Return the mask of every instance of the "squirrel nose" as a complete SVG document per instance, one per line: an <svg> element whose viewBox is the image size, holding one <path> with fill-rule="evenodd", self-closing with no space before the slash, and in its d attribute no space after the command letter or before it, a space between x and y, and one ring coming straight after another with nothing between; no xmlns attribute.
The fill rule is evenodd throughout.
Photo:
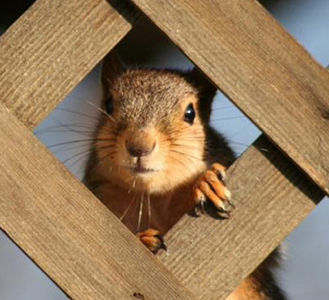
<svg viewBox="0 0 329 300"><path fill-rule="evenodd" d="M156 144L154 141L153 143L148 145L149 144L134 142L128 142L126 139L126 148L131 157L141 157L149 155L154 149Z"/></svg>

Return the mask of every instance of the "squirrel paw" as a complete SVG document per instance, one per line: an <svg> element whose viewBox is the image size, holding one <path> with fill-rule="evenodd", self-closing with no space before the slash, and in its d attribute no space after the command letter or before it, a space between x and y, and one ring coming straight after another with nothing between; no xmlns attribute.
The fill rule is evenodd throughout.
<svg viewBox="0 0 329 300"><path fill-rule="evenodd" d="M225 183L225 170L226 168L218 163L214 163L212 166L201 175L194 186L193 191L193 196L196 203L194 210L194 215L199 216L199 211L204 214L205 210L205 206L207 202L214 205L216 209L218 215L222 218L230 218L230 213L229 206L234 208L234 204L231 200L231 195L230 191L226 188Z"/></svg>
<svg viewBox="0 0 329 300"><path fill-rule="evenodd" d="M156 253L161 249L167 251L167 248L164 242L163 236L160 233L160 232L154 229L149 228L145 231L138 233L137 232L137 236L146 247L154 253Z"/></svg>

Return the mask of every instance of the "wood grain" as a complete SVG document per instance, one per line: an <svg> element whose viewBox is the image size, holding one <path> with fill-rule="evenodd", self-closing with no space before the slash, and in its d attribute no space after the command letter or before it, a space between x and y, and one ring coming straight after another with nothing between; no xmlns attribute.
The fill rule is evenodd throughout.
<svg viewBox="0 0 329 300"><path fill-rule="evenodd" d="M180 47L191 60L226 94L265 133L317 183L329 194L329 75L265 10L256 0L207 0L203 1L191 0L157 0L156 5L150 0L132 0L174 43Z"/></svg>
<svg viewBox="0 0 329 300"><path fill-rule="evenodd" d="M137 238L104 206L50 154L40 142L1 104L0 109L0 183L0 226L71 298L84 300L93 299L125 299L133 300L135 292L141 293L147 299L195 299L163 266Z"/></svg>
<svg viewBox="0 0 329 300"><path fill-rule="evenodd" d="M166 267L176 275L199 299L216 300L225 299L228 294L234 290L238 283L255 269L281 241L315 206L324 196L323 192L315 185L263 136L241 156L228 171L228 186L234 197L236 207L229 220L220 220L205 216L196 219L186 216L168 233L167 239L170 255L163 255L159 257Z"/></svg>
<svg viewBox="0 0 329 300"><path fill-rule="evenodd" d="M130 8L120 5L120 11L121 15L104 0L65 1L57 0L38 0L18 21L6 31L0 39L0 100L15 113L15 115L31 129L35 126L57 105L59 101L73 89L77 84L120 40L130 29L131 25L122 15L126 17L130 14L134 21L134 12L130 13ZM108 1L117 8L117 1Z"/></svg>

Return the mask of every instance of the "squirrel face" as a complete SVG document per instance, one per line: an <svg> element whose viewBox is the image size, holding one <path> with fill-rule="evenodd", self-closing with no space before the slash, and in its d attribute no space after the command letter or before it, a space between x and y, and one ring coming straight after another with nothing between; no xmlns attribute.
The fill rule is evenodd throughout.
<svg viewBox="0 0 329 300"><path fill-rule="evenodd" d="M115 183L127 189L151 194L163 193L184 184L204 170L205 166L205 128L209 114L202 111L201 94L196 85L191 84L191 72L185 74L173 71L167 71L147 69L130 69L122 71L115 75L104 74L107 69L103 67L103 79L104 96L103 109L107 112L103 116L98 128L95 146L97 158L100 163L101 173Z"/></svg>

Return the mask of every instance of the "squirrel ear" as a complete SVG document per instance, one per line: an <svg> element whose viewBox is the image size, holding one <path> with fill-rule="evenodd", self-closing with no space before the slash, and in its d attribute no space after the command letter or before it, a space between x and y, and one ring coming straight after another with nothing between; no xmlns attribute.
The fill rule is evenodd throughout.
<svg viewBox="0 0 329 300"><path fill-rule="evenodd" d="M207 99L211 102L216 94L217 88L207 79L205 75L195 67L194 68L190 73L190 76L192 84L196 87L199 92L202 99Z"/></svg>
<svg viewBox="0 0 329 300"><path fill-rule="evenodd" d="M112 50L111 52L107 54L103 60L101 71L101 80L105 90L109 90L109 89L113 84L117 77L122 73L123 73L124 69L123 65L116 51Z"/></svg>
<svg viewBox="0 0 329 300"><path fill-rule="evenodd" d="M201 116L204 121L207 122L209 121L211 111L212 101L214 99L217 89L197 68L195 68L190 72L190 76L191 84L198 90L199 96L199 107Z"/></svg>

